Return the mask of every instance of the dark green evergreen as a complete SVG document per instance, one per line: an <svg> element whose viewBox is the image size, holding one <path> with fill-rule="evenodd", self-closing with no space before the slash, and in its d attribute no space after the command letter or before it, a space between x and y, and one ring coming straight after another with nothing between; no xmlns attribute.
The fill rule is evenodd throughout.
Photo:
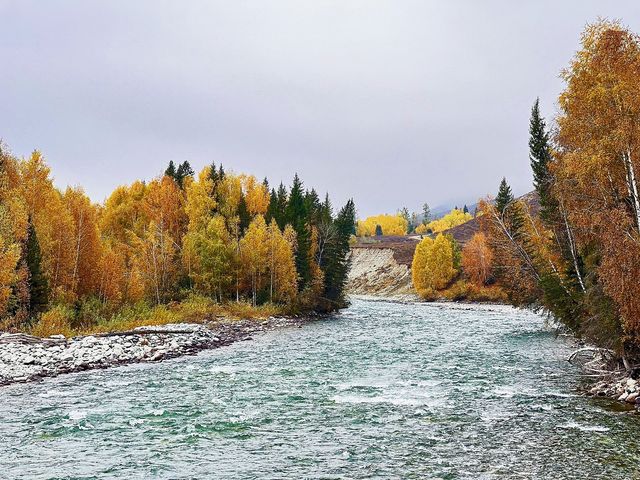
<svg viewBox="0 0 640 480"><path fill-rule="evenodd" d="M350 237L355 233L355 218L356 214L353 200L349 200L343 208L339 212L334 222L335 234L327 247L326 266L324 270L325 280L325 286L324 293L325 299L328 303L325 309L330 310L342 307L346 305L344 292L350 267L349 244Z"/></svg>
<svg viewBox="0 0 640 480"><path fill-rule="evenodd" d="M317 192L312 187L311 191L305 191L305 208L310 223L315 224L319 223L319 215L321 204Z"/></svg>
<svg viewBox="0 0 640 480"><path fill-rule="evenodd" d="M463 213L467 214L468 212L469 214L469 210L466 204L465 204L463 208Z"/></svg>
<svg viewBox="0 0 640 480"><path fill-rule="evenodd" d="M220 180L219 175L214 161L211 165L210 167L209 178L214 184L215 185Z"/></svg>
<svg viewBox="0 0 640 480"><path fill-rule="evenodd" d="M184 179L188 177L193 177L194 172L190 165L188 161L184 161L183 163L179 165L176 171L175 178L178 184L181 188L183 187Z"/></svg>
<svg viewBox="0 0 640 480"><path fill-rule="evenodd" d="M383 231L381 225L377 224L375 228L375 236L381 236L383 235Z"/></svg>
<svg viewBox="0 0 640 480"><path fill-rule="evenodd" d="M176 169L175 165L173 161L170 161L168 166L164 173L164 175L168 176L174 179L175 181L176 177Z"/></svg>
<svg viewBox="0 0 640 480"><path fill-rule="evenodd" d="M274 216L278 225L281 229L285 228L287 221L287 215L288 193L286 188L281 181L278 189L277 196L276 206Z"/></svg>
<svg viewBox="0 0 640 480"><path fill-rule="evenodd" d="M529 142L529 159L533 174L533 182L535 189L539 195L541 208L541 216L543 220L550 219L554 214L557 209L557 205L551 194L552 176L549 167L552 160L549 138L544 119L541 117L539 109L539 99L536 99L531 112L530 124L529 131L530 135Z"/></svg>
<svg viewBox="0 0 640 480"><path fill-rule="evenodd" d="M422 215L422 222L424 225L428 224L431 220L431 212L428 203L423 204Z"/></svg>
<svg viewBox="0 0 640 480"><path fill-rule="evenodd" d="M296 261L296 266L299 277L298 287L301 292L310 282L311 276L309 261L310 241L310 236L306 206L303 185L296 173L287 203L285 217L287 223L291 224L296 233L297 240Z"/></svg>
<svg viewBox="0 0 640 480"><path fill-rule="evenodd" d="M495 199L495 206L499 213L504 215L507 206L512 203L514 199L511 188L507 183L506 178L503 177L499 187L498 193Z"/></svg>
<svg viewBox="0 0 640 480"><path fill-rule="evenodd" d="M271 221L275 219L277 224L278 223L277 219L278 215L277 193L275 189L276 188L272 188L270 194L269 203L265 217L267 224L271 223Z"/></svg>
<svg viewBox="0 0 640 480"><path fill-rule="evenodd" d="M25 244L25 259L29 274L29 278L28 282L29 288L29 312L32 314L44 312L48 304L49 289L47 280L41 268L42 257L38 239L35 229L30 219L29 220L27 238Z"/></svg>

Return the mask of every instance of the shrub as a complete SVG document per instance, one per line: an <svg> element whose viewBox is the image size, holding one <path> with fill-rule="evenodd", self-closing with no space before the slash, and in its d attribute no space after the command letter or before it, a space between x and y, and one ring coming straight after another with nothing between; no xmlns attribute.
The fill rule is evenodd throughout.
<svg viewBox="0 0 640 480"><path fill-rule="evenodd" d="M71 326L74 320L74 311L67 306L61 305L57 305L41 315L38 321L31 329L30 333L36 336L45 337L60 333L66 337L70 337L74 335L74 332Z"/></svg>

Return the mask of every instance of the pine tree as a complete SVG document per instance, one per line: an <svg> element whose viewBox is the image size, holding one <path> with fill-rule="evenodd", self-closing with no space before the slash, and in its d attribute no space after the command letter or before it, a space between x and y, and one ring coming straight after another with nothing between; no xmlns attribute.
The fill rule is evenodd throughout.
<svg viewBox="0 0 640 480"><path fill-rule="evenodd" d="M194 172L190 165L188 161L184 161L183 163L179 165L175 173L174 177L181 188L183 187L184 179L187 177L193 176Z"/></svg>
<svg viewBox="0 0 640 480"><path fill-rule="evenodd" d="M428 203L423 204L422 215L423 215L422 222L425 226L426 225L431 221L431 212Z"/></svg>
<svg viewBox="0 0 640 480"><path fill-rule="evenodd" d="M377 224L375 228L375 235L377 236L381 236L383 235L383 231L381 225Z"/></svg>
<svg viewBox="0 0 640 480"><path fill-rule="evenodd" d="M466 204L465 204L463 208L463 213L469 213L469 210Z"/></svg>
<svg viewBox="0 0 640 480"><path fill-rule="evenodd" d="M332 222L333 215L333 211L331 202L328 193L326 193L324 202L320 205L319 212L319 223L328 223Z"/></svg>
<svg viewBox="0 0 640 480"><path fill-rule="evenodd" d="M498 193L495 199L495 206L500 214L504 214L506 207L514 201L514 199L511 188L507 183L506 178L503 178L500 184Z"/></svg>
<svg viewBox="0 0 640 480"><path fill-rule="evenodd" d="M176 176L176 169L175 165L173 161L170 161L168 166L164 173L164 175L168 176L174 179L174 181L177 177Z"/></svg>
<svg viewBox="0 0 640 480"><path fill-rule="evenodd" d="M42 255L35 229L29 218L28 231L25 247L25 258L29 273L29 309L30 313L41 313L47 308L49 292L47 279L41 269Z"/></svg>
<svg viewBox="0 0 640 480"><path fill-rule="evenodd" d="M271 220L275 220L278 215L277 208L277 199L278 201L277 194L275 188L272 188L270 193L269 204L265 217L266 222L271 225Z"/></svg>
<svg viewBox="0 0 640 480"><path fill-rule="evenodd" d="M552 176L549 170L549 166L551 161L551 149L544 119L540 116L539 105L539 99L536 99L531 112L530 126L529 131L530 135L529 144L529 157L531 166L533 173L533 180L534 186L540 198L541 210L541 215L544 220L549 219L553 214L552 210L557 209L550 192Z"/></svg>
<svg viewBox="0 0 640 480"><path fill-rule="evenodd" d="M220 180L218 172L216 168L215 162L212 162L209 173L209 179L213 182L214 186Z"/></svg>
<svg viewBox="0 0 640 480"><path fill-rule="evenodd" d="M340 211L337 216L334 223L336 234L328 247L328 251L326 267L324 271L325 279L325 285L324 294L325 298L331 302L329 309L339 308L345 305L344 291L350 267L349 244L350 237L355 233L355 203L350 199Z"/></svg>
<svg viewBox="0 0 640 480"><path fill-rule="evenodd" d="M321 206L320 202L319 197L316 191L312 187L311 191L305 192L305 207L310 223L316 224L318 221L318 214Z"/></svg>
<svg viewBox="0 0 640 480"><path fill-rule="evenodd" d="M287 222L287 218L286 213L288 202L288 194L286 188L281 181L278 189L277 196L276 207L274 217L280 229L284 229Z"/></svg>
<svg viewBox="0 0 640 480"><path fill-rule="evenodd" d="M308 226L308 218L305 206L305 197L303 191L303 185L296 173L289 196L286 209L286 223L289 223L294 228L297 237L296 266L299 276L298 290L303 290L309 283L311 276L309 261L310 239L310 232Z"/></svg>

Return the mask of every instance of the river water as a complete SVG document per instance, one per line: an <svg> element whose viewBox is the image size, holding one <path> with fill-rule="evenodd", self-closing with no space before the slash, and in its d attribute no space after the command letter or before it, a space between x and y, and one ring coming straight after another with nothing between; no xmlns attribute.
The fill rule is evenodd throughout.
<svg viewBox="0 0 640 480"><path fill-rule="evenodd" d="M336 316L299 328L270 332L251 341L170 361L68 375L33 384L9 386L0 390L0 479L84 479L105 478L146 479L286 479L372 479L640 479L640 417L577 394L579 372L565 361L572 345L555 335L538 315L505 307L391 303L355 299L351 307Z"/></svg>

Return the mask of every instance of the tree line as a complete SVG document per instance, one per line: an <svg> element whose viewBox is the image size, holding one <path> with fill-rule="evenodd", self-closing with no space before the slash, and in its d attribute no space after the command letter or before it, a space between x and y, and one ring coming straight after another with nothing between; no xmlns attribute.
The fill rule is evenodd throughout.
<svg viewBox="0 0 640 480"><path fill-rule="evenodd" d="M615 349L625 356L638 352L640 345L640 199L637 173L640 165L640 37L617 22L601 21L587 27L582 37L581 48L561 75L567 84L558 101L559 111L552 129L548 128L540 112L538 100L533 106L530 123L530 160L539 204L516 199L504 178L494 203L484 202L481 220L487 243L494 257L492 274L515 304L544 309L577 334L599 345Z"/></svg>
<svg viewBox="0 0 640 480"><path fill-rule="evenodd" d="M63 304L79 311L88 304L112 311L140 303L156 305L179 301L194 293L220 302L247 302L254 306L267 303L276 304L291 312L334 310L345 305L344 287L349 267L349 239L355 232L355 206L351 199L336 213L328 196L321 200L314 189L306 189L296 174L290 189L280 184L277 190L249 175L226 172L222 166L209 165L196 175L187 161L177 166L172 161L163 175L148 182L138 181L116 188L102 205L93 203L78 186L61 191L54 186L49 168L40 152L35 151L26 159L15 158L3 144L0 148L0 321L4 329L21 329L37 321L42 314L53 307Z"/></svg>

